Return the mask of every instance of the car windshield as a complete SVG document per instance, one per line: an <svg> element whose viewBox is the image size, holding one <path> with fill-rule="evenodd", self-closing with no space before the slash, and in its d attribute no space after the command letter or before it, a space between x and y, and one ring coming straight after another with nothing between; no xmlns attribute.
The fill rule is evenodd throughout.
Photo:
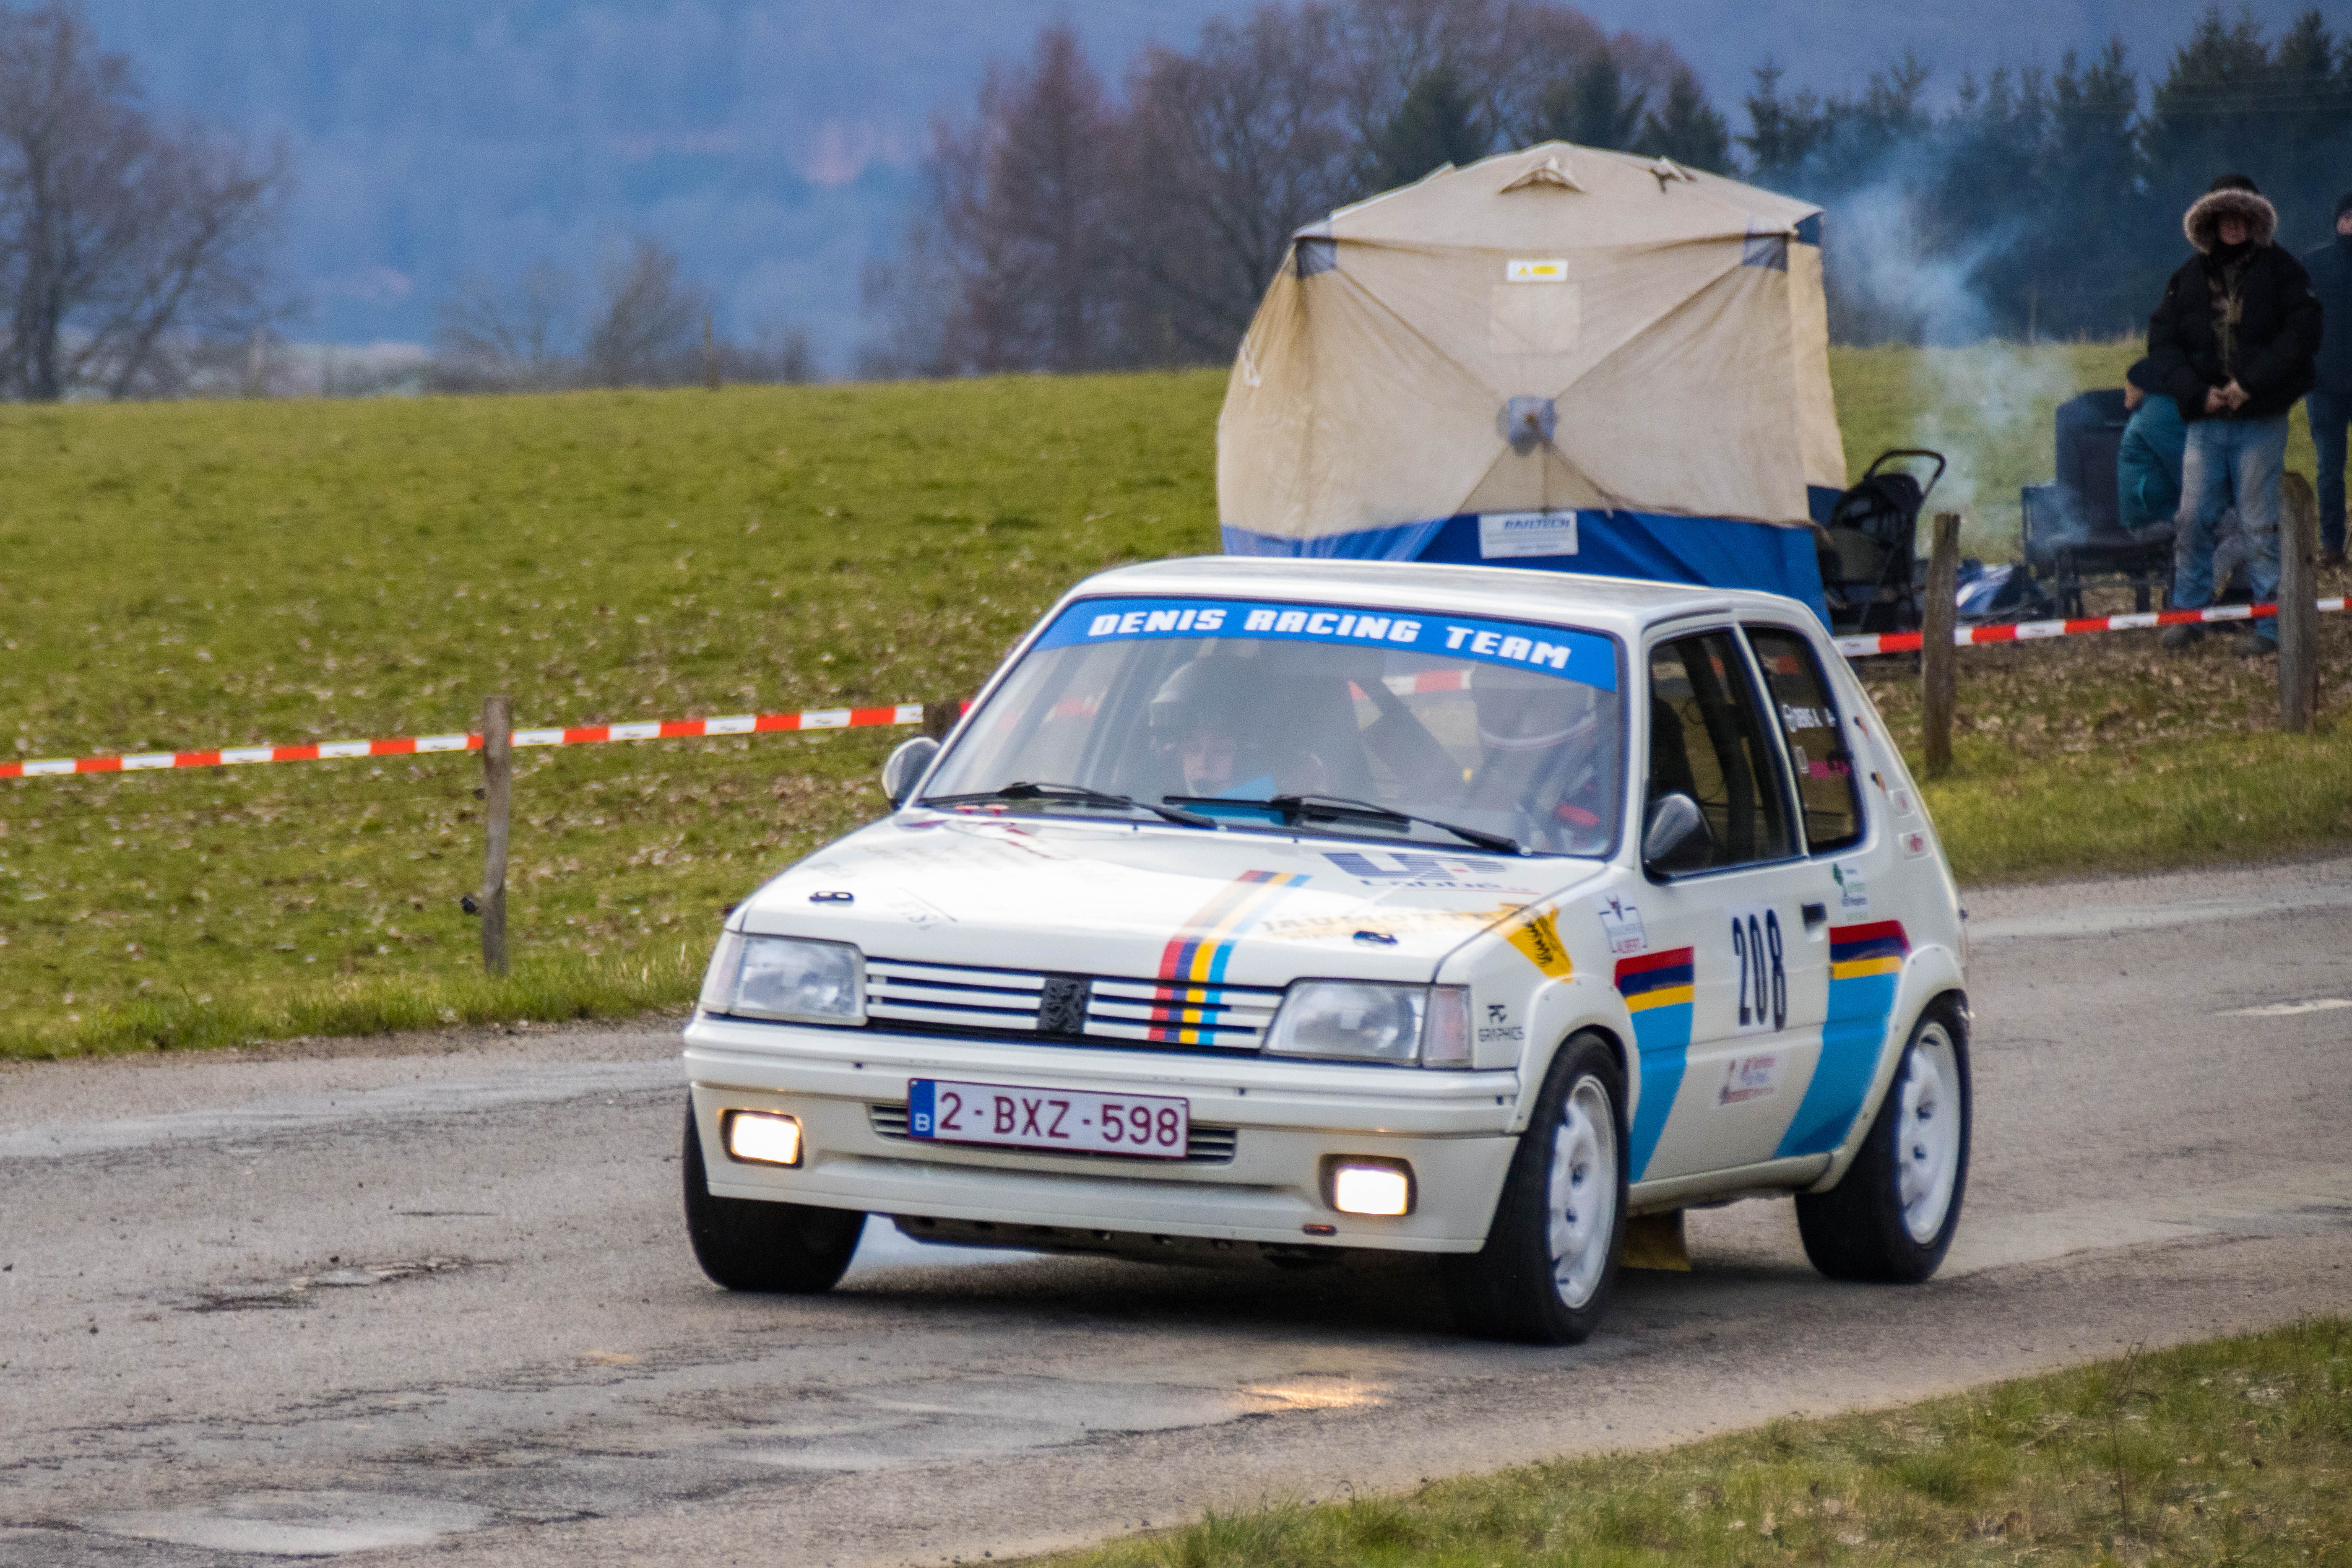
<svg viewBox="0 0 2352 1568"><path fill-rule="evenodd" d="M1614 641L1592 631L1382 608L1204 598L1080 600L1065 609L966 726L926 784L923 805L1054 814L1163 808L1240 828L1258 827L1456 845L1465 840L1551 854L1601 857L1612 850L1620 817L1623 722Z"/></svg>

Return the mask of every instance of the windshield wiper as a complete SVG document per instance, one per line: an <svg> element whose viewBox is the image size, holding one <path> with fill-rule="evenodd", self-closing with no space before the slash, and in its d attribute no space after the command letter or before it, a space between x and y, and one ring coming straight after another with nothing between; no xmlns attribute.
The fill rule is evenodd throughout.
<svg viewBox="0 0 2352 1568"><path fill-rule="evenodd" d="M1332 819L1353 817L1402 825L1421 825L1450 833L1473 845L1495 852L1516 855L1524 852L1513 838L1349 797L1318 794L1286 794L1262 799L1173 795L1163 797L1170 805L1269 808L1281 812L1288 822L1318 817Z"/></svg>
<svg viewBox="0 0 2352 1568"><path fill-rule="evenodd" d="M1156 805L1122 795L1099 791L1082 785L1038 781L1018 781L994 790L923 798L919 805L940 806L1001 801L1040 801L1097 805L1149 811L1168 821L1192 826L1217 827L1214 818L1165 805Z"/></svg>

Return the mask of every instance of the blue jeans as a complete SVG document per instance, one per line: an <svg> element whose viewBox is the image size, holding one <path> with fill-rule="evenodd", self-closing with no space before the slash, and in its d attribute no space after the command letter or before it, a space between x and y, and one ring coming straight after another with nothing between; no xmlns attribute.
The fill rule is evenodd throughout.
<svg viewBox="0 0 2352 1568"><path fill-rule="evenodd" d="M2317 491L2321 543L2327 550L2340 552L2345 549L2347 519L2346 478L2347 453L2347 425L2352 425L2352 395L2334 395L2315 389L2305 401L2318 459Z"/></svg>
<svg viewBox="0 0 2352 1568"><path fill-rule="evenodd" d="M2232 504L2237 507L2245 538L2252 590L2256 604L2274 603L2280 576L2279 542L2280 487L2289 422L2284 415L2267 419L2245 420L2209 416L2189 424L2184 459L2173 603L2179 608L2203 608L2211 603L2217 524ZM2265 619L2254 629L2267 640L2275 641L2275 622Z"/></svg>

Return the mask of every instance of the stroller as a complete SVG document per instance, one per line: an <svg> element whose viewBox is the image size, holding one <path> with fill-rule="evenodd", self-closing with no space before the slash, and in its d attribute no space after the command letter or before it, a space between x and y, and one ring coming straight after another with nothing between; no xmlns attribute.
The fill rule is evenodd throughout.
<svg viewBox="0 0 2352 1568"><path fill-rule="evenodd" d="M1839 495L1817 540L1817 555L1832 631L1841 636L1916 629L1922 624L1923 565L1916 559L1916 521L1927 499L1948 466L1942 455L1927 449L1893 449L1879 455L1857 483ZM1910 470L1881 468L1895 459L1932 460L1935 468L1924 486Z"/></svg>

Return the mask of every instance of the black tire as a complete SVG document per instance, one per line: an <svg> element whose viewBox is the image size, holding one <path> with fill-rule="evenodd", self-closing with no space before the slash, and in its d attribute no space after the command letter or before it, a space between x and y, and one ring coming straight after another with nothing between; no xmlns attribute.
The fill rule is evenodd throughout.
<svg viewBox="0 0 2352 1568"><path fill-rule="evenodd" d="M1579 1034L1560 1047L1547 1076L1534 1118L1518 1143L1484 1248L1475 1254L1445 1256L1441 1265L1443 1281L1458 1326L1476 1337L1540 1344L1579 1344L1593 1332L1609 1303L1622 1247L1627 1205L1623 1078L1613 1052L1599 1037ZM1610 1206L1605 1220L1586 1211L1588 1244L1577 1249L1587 1268L1563 1281L1552 1253L1550 1194L1565 1128L1572 1148L1586 1149L1586 1201L1605 1193ZM1598 1150L1581 1142L1586 1131L1597 1135ZM1605 1224L1605 1241L1588 1227Z"/></svg>
<svg viewBox="0 0 2352 1568"><path fill-rule="evenodd" d="M1799 1194L1795 1202L1804 1251L1818 1271L1833 1280L1920 1284L1934 1275L1946 1255L1959 1221L1968 1172L1972 1124L1972 1100L1965 1015L1951 999L1943 997L1926 1008L1906 1045L1902 1060L1860 1152L1836 1187L1820 1194ZM1907 1217L1903 1185L1907 1157L1916 1190L1929 1151L1922 1142L1901 1146L1906 1131L1906 1088L1923 1057L1948 1046L1947 1067L1958 1081L1941 1091L1957 1100L1957 1162L1951 1168L1948 1197L1939 1224L1926 1237L1916 1234L1928 1217L1924 1208Z"/></svg>
<svg viewBox="0 0 2352 1568"><path fill-rule="evenodd" d="M722 1197L711 1194L696 1117L690 1104L686 1118L682 1163L685 1213L689 1239L698 1264L710 1279L730 1290L792 1294L818 1294L829 1289L841 1279L856 1251L866 1216L863 1213L782 1203Z"/></svg>

